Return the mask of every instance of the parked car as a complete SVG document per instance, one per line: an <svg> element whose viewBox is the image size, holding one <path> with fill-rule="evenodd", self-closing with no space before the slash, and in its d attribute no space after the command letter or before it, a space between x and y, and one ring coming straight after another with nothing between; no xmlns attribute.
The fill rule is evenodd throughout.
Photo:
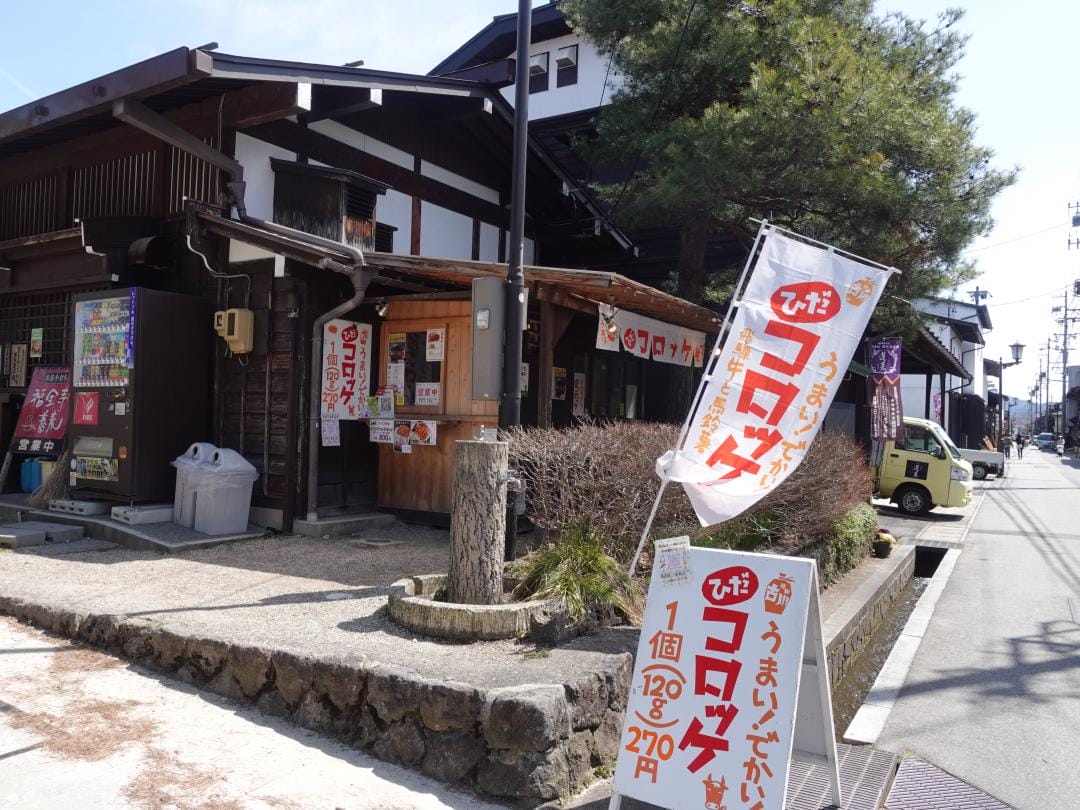
<svg viewBox="0 0 1080 810"><path fill-rule="evenodd" d="M1035 442L1038 449L1043 450L1053 450L1055 446L1055 438L1053 433L1049 432L1042 432L1035 437Z"/></svg>
<svg viewBox="0 0 1080 810"><path fill-rule="evenodd" d="M879 496L892 500L903 514L922 515L934 507L963 507L971 501L973 472L972 464L964 458L940 425L927 420L904 417L904 441L899 444L887 440L881 447L881 457L876 469L876 490Z"/></svg>

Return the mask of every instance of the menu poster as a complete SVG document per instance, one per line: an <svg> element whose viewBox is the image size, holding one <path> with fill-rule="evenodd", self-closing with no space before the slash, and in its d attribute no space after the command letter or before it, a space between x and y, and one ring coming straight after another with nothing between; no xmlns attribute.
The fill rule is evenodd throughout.
<svg viewBox="0 0 1080 810"><path fill-rule="evenodd" d="M572 405L572 415L577 416L585 416L586 373L575 372Z"/></svg>
<svg viewBox="0 0 1080 810"><path fill-rule="evenodd" d="M411 445L427 445L432 446L437 443L437 422L430 420L371 420L369 438L374 443L393 444L396 450L401 447ZM399 452L411 452L411 450L405 450Z"/></svg>
<svg viewBox="0 0 1080 810"><path fill-rule="evenodd" d="M321 434L322 446L327 447L336 447L340 446L340 428L338 416L324 416L321 420Z"/></svg>
<svg viewBox="0 0 1080 810"><path fill-rule="evenodd" d="M521 394L523 397L528 395L529 371L529 363L522 362L520 366L520 380Z"/></svg>
<svg viewBox="0 0 1080 810"><path fill-rule="evenodd" d="M404 385L405 387L405 366L404 362L392 362L388 365L387 374L387 383L386 388L391 389L394 393L394 400L396 405L401 406L405 404Z"/></svg>
<svg viewBox="0 0 1080 810"><path fill-rule="evenodd" d="M27 386L28 354L28 344L13 344L11 347L11 357L9 371L9 379L8 383L9 387L19 388Z"/></svg>
<svg viewBox="0 0 1080 810"><path fill-rule="evenodd" d="M369 437L371 442L376 443L392 443L394 440L394 421L391 419L372 419L369 423Z"/></svg>
<svg viewBox="0 0 1080 810"><path fill-rule="evenodd" d="M403 364L406 359L407 350L406 341L406 333L390 333L388 336L388 354L390 364Z"/></svg>
<svg viewBox="0 0 1080 810"><path fill-rule="evenodd" d="M565 400L567 392L567 369L560 367L553 367L552 372L553 379L552 386L552 400Z"/></svg>
<svg viewBox="0 0 1080 810"><path fill-rule="evenodd" d="M35 359L40 359L43 355L43 328L40 327L31 329L31 337L29 351L30 358Z"/></svg>
<svg viewBox="0 0 1080 810"><path fill-rule="evenodd" d="M426 333L426 353L425 358L427 362L442 362L445 358L445 329L440 328L438 329L429 329Z"/></svg>

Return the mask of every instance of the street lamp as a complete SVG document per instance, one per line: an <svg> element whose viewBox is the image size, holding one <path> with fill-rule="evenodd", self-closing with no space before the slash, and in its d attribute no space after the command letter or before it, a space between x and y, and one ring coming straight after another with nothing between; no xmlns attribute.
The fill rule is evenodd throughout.
<svg viewBox="0 0 1080 810"><path fill-rule="evenodd" d="M1005 364L999 355L999 386L998 441L998 447L1003 437L1004 413L1004 397L1003 372L1004 368L1017 365L1022 361L1023 353L1025 346L1017 341L1009 347L1011 351L1013 362Z"/></svg>

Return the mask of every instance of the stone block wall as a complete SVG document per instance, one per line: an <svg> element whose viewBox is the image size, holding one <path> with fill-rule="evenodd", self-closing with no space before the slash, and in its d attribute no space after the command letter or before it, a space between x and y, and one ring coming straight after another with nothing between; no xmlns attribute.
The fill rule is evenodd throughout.
<svg viewBox="0 0 1080 810"><path fill-rule="evenodd" d="M632 671L631 655L613 656L609 669L586 673L573 683L528 685L482 690L466 684L424 678L411 671L382 664L356 664L306 658L284 652L232 645L213 639L183 637L140 620L81 614L0 597L0 612L131 659L136 663L235 700L255 704L265 713L281 717L389 761L415 768L438 780L470 787L488 795L510 799L547 800L576 793L593 779L594 767L614 765Z"/></svg>

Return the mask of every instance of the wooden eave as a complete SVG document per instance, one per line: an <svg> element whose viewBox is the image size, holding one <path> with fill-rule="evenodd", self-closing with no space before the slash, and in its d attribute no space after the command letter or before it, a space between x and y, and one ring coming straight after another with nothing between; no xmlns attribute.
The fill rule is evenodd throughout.
<svg viewBox="0 0 1080 810"><path fill-rule="evenodd" d="M523 269L527 286L534 289L541 297L583 313L596 314L596 304L605 304L632 311L677 325L713 334L719 331L720 321L716 314L708 309L614 273L585 270L525 265ZM241 241L314 267L344 271L352 267L347 253L322 248L251 225L222 217L209 211L198 210L193 213L201 232ZM372 252L364 252L365 266L372 269L391 271L402 276L461 287L471 286L472 279L486 277L506 277L506 265L497 263Z"/></svg>

